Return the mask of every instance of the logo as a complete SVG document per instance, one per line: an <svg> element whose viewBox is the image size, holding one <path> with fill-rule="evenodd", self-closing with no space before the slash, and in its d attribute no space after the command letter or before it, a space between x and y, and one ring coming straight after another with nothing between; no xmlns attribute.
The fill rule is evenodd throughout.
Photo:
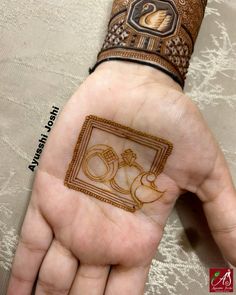
<svg viewBox="0 0 236 295"><path fill-rule="evenodd" d="M178 21L178 13L174 5L170 0L165 2L158 0L137 0L132 3L129 11L128 18L128 24L138 31L145 32L157 36L163 37L168 36L174 33L176 29Z"/></svg>
<svg viewBox="0 0 236 295"><path fill-rule="evenodd" d="M217 269L213 268L214 269L210 269L210 292L216 292L214 293L221 292L227 293L229 292L233 292L233 269L225 268L221 268Z"/></svg>

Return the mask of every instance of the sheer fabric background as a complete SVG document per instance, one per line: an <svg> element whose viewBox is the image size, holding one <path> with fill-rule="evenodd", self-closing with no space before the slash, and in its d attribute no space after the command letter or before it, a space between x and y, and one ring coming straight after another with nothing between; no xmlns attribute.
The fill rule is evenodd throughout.
<svg viewBox="0 0 236 295"><path fill-rule="evenodd" d="M5 295L11 264L20 226L22 222L29 199L34 175L27 167L32 160L40 137L43 131L53 105L61 108L88 74L88 68L93 64L104 37L111 7L112 0L87 1L61 0L27 1L1 0L0 9L0 149L1 156L0 183L0 295ZM206 16L198 39L185 90L201 109L210 126L220 143L228 161L234 178L236 181L236 137L235 133L236 119L236 35L235 26L236 4L235 0L209 0ZM165 234L151 268L145 295L208 294L208 267L224 266L225 263L210 237L204 218L198 216L202 214L198 201L192 196L187 196L179 201L165 229Z"/></svg>

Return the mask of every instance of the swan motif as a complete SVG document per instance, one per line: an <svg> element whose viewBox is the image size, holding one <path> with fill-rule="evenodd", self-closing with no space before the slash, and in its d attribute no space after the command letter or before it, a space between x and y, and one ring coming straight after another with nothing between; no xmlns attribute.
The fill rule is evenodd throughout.
<svg viewBox="0 0 236 295"><path fill-rule="evenodd" d="M151 8L153 9L149 12L148 12L141 16L139 23L142 27L144 27L160 31L160 32L164 32L167 28L169 25L171 21L171 15L168 15L166 10L158 10L156 6L152 3L146 3L143 7L142 13L146 12L147 11Z"/></svg>
<svg viewBox="0 0 236 295"><path fill-rule="evenodd" d="M156 177L157 176L153 173L149 172L144 172L142 173L136 177L131 186L130 192L133 199L136 203L139 208L140 208L144 205L142 204L149 204L154 202L158 200L164 196L165 191L159 191L155 183Z"/></svg>

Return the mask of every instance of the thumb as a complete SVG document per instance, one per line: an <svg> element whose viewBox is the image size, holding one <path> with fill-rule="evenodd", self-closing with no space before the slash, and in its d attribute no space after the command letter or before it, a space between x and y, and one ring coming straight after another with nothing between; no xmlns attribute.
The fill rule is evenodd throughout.
<svg viewBox="0 0 236 295"><path fill-rule="evenodd" d="M209 175L198 189L197 194L202 201L207 220L213 236L224 256L230 263L236 266L236 191L225 159L221 151L219 151L214 167Z"/></svg>

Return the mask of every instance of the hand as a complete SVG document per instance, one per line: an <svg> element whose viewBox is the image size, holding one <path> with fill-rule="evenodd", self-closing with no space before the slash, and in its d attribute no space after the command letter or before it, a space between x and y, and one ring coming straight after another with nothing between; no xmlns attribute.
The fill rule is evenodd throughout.
<svg viewBox="0 0 236 295"><path fill-rule="evenodd" d="M145 282L151 262L162 236L164 226L177 198L186 190L197 194L201 200L213 235L223 254L232 264L236 265L236 193L224 157L199 111L189 98L183 94L177 84L164 74L149 67L121 62L106 62L100 66L84 83L66 105L47 143L35 180L31 199L24 223L14 262L7 295L29 295L38 273L36 295L42 294L129 295L143 294ZM85 117L90 114L102 117L167 140L173 143L174 149L166 164L164 171L158 178L158 188L166 191L165 197L151 204L145 205L141 210L130 213L64 186L64 178ZM144 154L143 158L149 157Z"/></svg>

